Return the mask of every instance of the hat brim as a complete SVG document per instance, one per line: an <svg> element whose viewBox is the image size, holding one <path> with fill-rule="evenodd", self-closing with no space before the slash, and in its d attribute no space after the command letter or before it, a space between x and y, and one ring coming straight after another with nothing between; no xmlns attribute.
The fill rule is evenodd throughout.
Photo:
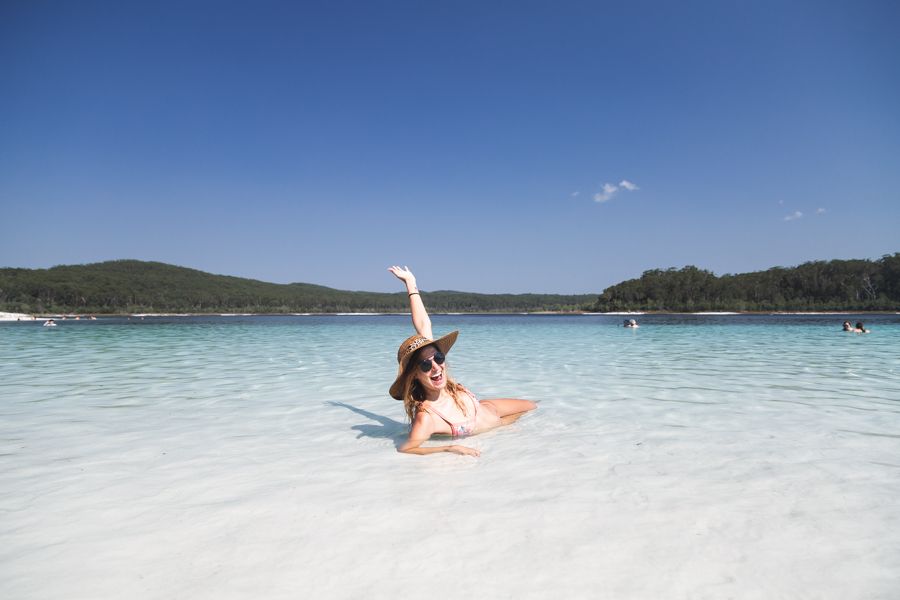
<svg viewBox="0 0 900 600"><path fill-rule="evenodd" d="M458 329L440 338L428 342L422 345L414 351L409 353L398 366L398 372L394 382L391 386L389 392L392 397L397 400L403 400L402 393L402 381L403 375L411 359L418 351L429 346L436 346L442 353L446 354L454 344L459 334Z"/></svg>

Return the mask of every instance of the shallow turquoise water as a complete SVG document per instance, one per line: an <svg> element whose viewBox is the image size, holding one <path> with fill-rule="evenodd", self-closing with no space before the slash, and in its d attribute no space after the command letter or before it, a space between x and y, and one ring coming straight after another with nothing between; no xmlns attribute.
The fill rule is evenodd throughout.
<svg viewBox="0 0 900 600"><path fill-rule="evenodd" d="M0 533L0 591L4 597L91 597L127 586L138 597L158 597L193 586L195 596L227 597L215 573L264 568L246 559L238 531L266 532L261 545L330 573L325 555L338 560L361 544L335 541L347 527L362 528L375 538L412 536L413 506L427 505L447 516L466 503L482 533L477 543L529 550L528 572L554 569L544 546L554 540L570 549L565 567L580 566L588 573L557 592L584 594L598 575L626 596L681 590L670 597L801 597L810 589L809 597L890 597L900 586L900 316L866 316L868 336L840 332L841 316L639 316L641 329L623 329L620 316L456 316L434 316L434 333L462 332L448 359L454 376L481 397L523 397L539 401L540 409L514 425L464 441L482 450L482 458L402 456L393 451L407 430L401 405L386 394L396 370L396 347L412 330L405 316L342 316L159 318L63 322L55 329L20 323L0 324ZM716 576L650 578L621 566L622 551L682 573L686 539ZM272 561L272 594L329 590L315 576L284 572L283 563ZM210 562L179 563L161 548L175 546L180 557L200 543L233 550L206 552ZM115 557L136 546L151 552L141 573ZM505 521L516 533L490 527L496 514L484 505L515 503ZM265 515L290 513L302 544ZM512 576L492 580L498 593L524 592ZM397 569L380 545L369 549L380 569ZM759 577L770 581L763 596L742 594ZM106 557L108 567L82 564L85 553ZM454 543L439 532L425 546ZM344 598L366 590L347 581ZM615 554L597 539L616 541ZM82 583L74 594L66 574ZM646 532L635 537L624 526ZM148 592L138 582L154 581Z"/></svg>
<svg viewBox="0 0 900 600"><path fill-rule="evenodd" d="M451 357L452 374L482 397L525 397L547 403L547 409L563 422L592 421L591 411L597 404L625 401L666 411L678 406L679 416L727 411L767 411L776 418L786 403L801 407L812 420L843 413L832 425L878 435L898 434L896 419L900 406L900 317L868 318L868 336L839 332L840 316L643 316L640 330L623 329L617 316L437 316L435 332L463 330ZM212 413L226 419L230 412L325 410L328 402L341 402L400 422L404 418L400 405L385 395L395 372L395 347L411 330L405 316L298 317L155 318L62 323L54 330L33 324L9 324L0 328L0 370L5 394L0 408L5 428L15 430L17 419L39 418L38 426L76 421L95 428L105 423L128 423L172 417L206 420ZM3 449L5 454L16 455L15 446Z"/></svg>

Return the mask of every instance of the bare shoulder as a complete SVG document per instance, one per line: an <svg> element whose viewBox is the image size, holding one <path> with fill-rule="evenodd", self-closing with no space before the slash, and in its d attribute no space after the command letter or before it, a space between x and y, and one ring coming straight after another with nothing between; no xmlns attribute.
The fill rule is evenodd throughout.
<svg viewBox="0 0 900 600"><path fill-rule="evenodd" d="M419 409L416 413L412 423L413 426L420 425L427 423L431 423L431 415L427 410L423 409Z"/></svg>
<svg viewBox="0 0 900 600"><path fill-rule="evenodd" d="M432 415L426 410L420 408L416 414L411 425L410 434L410 438L421 439L426 439L431 436L434 430L434 424Z"/></svg>

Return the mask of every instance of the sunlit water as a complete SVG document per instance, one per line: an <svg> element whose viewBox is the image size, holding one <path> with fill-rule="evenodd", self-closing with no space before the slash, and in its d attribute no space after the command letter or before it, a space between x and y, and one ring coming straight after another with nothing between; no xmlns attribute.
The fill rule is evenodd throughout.
<svg viewBox="0 0 900 600"><path fill-rule="evenodd" d="M408 597L415 593L441 597L900 598L900 316L867 316L868 336L840 332L841 316L645 316L636 331L621 327L621 316L435 316L435 334L462 330L448 362L454 376L481 397L522 397L539 401L541 407L515 424L462 441L483 451L481 457L399 455L394 449L408 431L401 405L386 394L396 372L396 348L411 331L408 316L146 318L64 322L54 329L16 322L0 328L0 598Z"/></svg>

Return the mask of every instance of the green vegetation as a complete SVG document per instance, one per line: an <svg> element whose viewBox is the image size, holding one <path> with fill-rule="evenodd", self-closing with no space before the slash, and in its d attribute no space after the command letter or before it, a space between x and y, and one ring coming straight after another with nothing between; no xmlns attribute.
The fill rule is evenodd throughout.
<svg viewBox="0 0 900 600"><path fill-rule="evenodd" d="M431 312L467 312L664 311L830 311L853 310L886 311L900 310L900 252L875 260L841 260L809 262L794 268L777 267L760 272L719 276L693 266L676 269L646 271L641 277L610 286L601 295L479 294L450 291L423 292ZM0 268L0 310L14 312L104 314L127 313L279 313L408 312L406 293L379 293L344 291L310 284L277 284L220 275L154 262L121 260L87 265L60 266L49 269Z"/></svg>
<svg viewBox="0 0 900 600"><path fill-rule="evenodd" d="M125 313L220 313L224 312L261 313L397 312L409 311L406 292L392 294L344 291L310 284L276 284L234 277L215 275L196 270L159 263L130 260L120 260L86 265L59 266L48 269L0 268L0 310L13 312L102 314ZM564 295L518 294L492 295L445 291L423 292L431 312L529 312L586 310L596 299L595 295Z"/></svg>
<svg viewBox="0 0 900 600"><path fill-rule="evenodd" d="M834 311L845 310L894 311L900 309L900 252L875 260L838 260L809 262L793 268L776 267L762 272L718 276L693 266L677 269L645 271L640 278L626 281L603 290L594 309L600 311Z"/></svg>

